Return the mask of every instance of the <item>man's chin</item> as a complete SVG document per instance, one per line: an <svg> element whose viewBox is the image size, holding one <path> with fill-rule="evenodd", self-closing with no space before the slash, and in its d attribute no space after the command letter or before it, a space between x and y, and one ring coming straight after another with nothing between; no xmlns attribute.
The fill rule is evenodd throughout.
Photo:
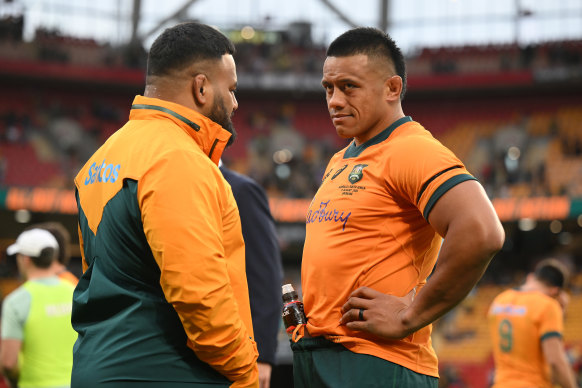
<svg viewBox="0 0 582 388"><path fill-rule="evenodd" d="M337 126L336 128L336 132L339 137L346 139L350 139L354 137L354 136L349 133L343 126Z"/></svg>

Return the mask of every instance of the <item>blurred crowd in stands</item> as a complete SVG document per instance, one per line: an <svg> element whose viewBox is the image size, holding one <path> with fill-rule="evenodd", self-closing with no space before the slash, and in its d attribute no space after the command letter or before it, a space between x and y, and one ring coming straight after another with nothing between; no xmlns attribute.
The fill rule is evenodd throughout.
<svg viewBox="0 0 582 388"><path fill-rule="evenodd" d="M418 49L414 52L405 53L408 58L408 71L410 76L431 74L481 72L495 72L527 69L538 70L549 68L579 68L582 63L582 40L546 42L521 46L515 43L429 48ZM133 68L145 68L145 50L138 43L128 44L117 47L107 44L100 44L92 39L85 39L63 35L57 29L37 28L33 42L23 42L23 30L24 22L22 16L9 16L0 19L0 58L37 60L96 66L117 66ZM251 74L278 73L319 74L325 57L325 44L312 41L310 23L296 22L281 30L242 32L236 29L223 31L236 42L238 52L236 56L238 72Z"/></svg>
<svg viewBox="0 0 582 388"><path fill-rule="evenodd" d="M126 108L122 112L109 102L92 101L89 97L86 103L78 103L47 95L46 91L38 90L22 90L18 93L0 92L2 103L0 109L0 184L8 186L45 186L72 189L72 179L89 155L127 119Z"/></svg>
<svg viewBox="0 0 582 388"><path fill-rule="evenodd" d="M483 184L491 198L565 195L574 198L582 198L582 105L580 98L568 104L568 96L549 106L541 94L532 105L526 102L506 104L503 115L497 113L501 105L469 104L446 111L422 107L439 101L404 102L405 112L434 132L435 137L452 149ZM42 186L73 189L72 180L89 155L126 121L132 96L115 92L87 95L83 90L53 89L51 85L28 81L20 89L0 88L0 186ZM338 138L328 116L323 95L306 98L291 95L273 98L256 95L247 90L233 119L239 135L237 142L223 154L223 162L233 169L251 176L266 189L270 197L311 198L317 189L331 155L348 144ZM582 41L544 43L522 47L514 44L470 47L428 48L408 55L408 78L453 74L488 73L527 70L568 69L568 75L579 82L582 77ZM145 69L145 51L138 44L116 47L99 44L93 40L63 36L58 31L38 30L33 42L22 41L23 19L15 17L0 20L0 61L35 61L83 66ZM264 40L237 40L237 67L239 76L292 73L297 75L320 74L326 48L311 42L305 26L298 25L295 33L277 33ZM444 338L452 347L438 349L444 360L480 355L481 347L488 350L482 314L496 291L485 288L467 298L462 306L443 318L435 328L435 343ZM445 364L441 381L448 387L469 387L456 368ZM582 311L582 273L578 273L572 288L576 307L570 311ZM577 372L582 374L582 336L577 345L570 348L571 358L577 360ZM493 283L503 283L497 275ZM485 339L476 345L475 338Z"/></svg>
<svg viewBox="0 0 582 388"><path fill-rule="evenodd" d="M582 197L582 179L571 179L582 174L582 106L578 100L570 106L561 106L541 112L519 103L510 118L473 119L470 114L435 133L436 137L456 152L469 168L484 184L491 197L564 195ZM71 179L90 153L127 120L130 97L112 94L101 97L87 96L80 90L76 93L55 93L50 86L37 86L32 83L22 90L0 90L0 185L44 185L67 188L72 187ZM272 197L310 198L318 187L329 156L347 144L336 136L326 111L324 99L279 98L275 101L255 96L248 90L234 118L240 139L224 156L225 163L234 169L250 175L262 184ZM507 45L425 49L408 57L408 79L431 74L499 72L522 69L573 68L582 69L582 41L566 41L519 47L513 44ZM23 18L9 17L0 21L0 61L34 61L44 63L64 63L74 66L144 68L145 51L137 44L116 48L90 40L64 36L57 31L38 29L32 43L22 40ZM320 74L326 48L311 41L310 25L297 23L287 31L264 33L262 38L244 39L236 33L239 81L249 74ZM420 122L433 132L435 117L420 117ZM36 172L29 177L23 172L31 168ZM405 111L417 120L415 109Z"/></svg>
<svg viewBox="0 0 582 388"><path fill-rule="evenodd" d="M514 118L500 121L493 118L488 121L465 122L438 137L459 155L471 171L484 185L490 196L494 198L544 196L561 196L578 197L582 196L582 186L580 178L582 174L582 105L561 107L551 112L515 112Z"/></svg>
<svg viewBox="0 0 582 388"><path fill-rule="evenodd" d="M457 153L486 188L492 198L562 195L582 198L582 106L560 108L554 112L525 115L517 111L514 120L462 122L435 136ZM32 90L28 93L13 94L0 91L0 97L7 102L0 105L0 183L9 186L48 186L66 188L72 188L72 178L91 152L127 120L129 100L116 102L91 98L86 96L70 97L46 96L47 91ZM251 176L264 186L271 197L310 198L318 187L329 157L348 143L337 137L326 112L324 101L299 101L273 104L265 107L266 102L247 97L233 118L240 137L235 145L224 153L224 162L232 168Z"/></svg>

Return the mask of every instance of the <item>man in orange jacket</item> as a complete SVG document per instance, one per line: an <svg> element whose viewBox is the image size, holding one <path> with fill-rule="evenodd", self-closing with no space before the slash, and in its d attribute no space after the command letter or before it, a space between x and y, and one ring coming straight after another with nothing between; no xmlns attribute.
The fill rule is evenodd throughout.
<svg viewBox="0 0 582 388"><path fill-rule="evenodd" d="M237 206L231 190L217 166L222 152L234 133L231 116L238 106L234 93L237 83L233 44L217 29L190 21L166 30L153 44L149 54L145 94L134 99L128 123L109 138L84 166L75 179L84 272L74 293L72 323L79 336L75 346L71 387L228 387L258 387L257 350L253 334L245 268L244 245Z"/></svg>

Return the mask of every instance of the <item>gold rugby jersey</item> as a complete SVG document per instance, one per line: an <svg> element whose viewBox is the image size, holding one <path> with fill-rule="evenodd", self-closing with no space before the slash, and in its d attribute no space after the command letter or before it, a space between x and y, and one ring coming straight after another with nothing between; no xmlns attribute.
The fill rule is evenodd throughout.
<svg viewBox="0 0 582 388"><path fill-rule="evenodd" d="M431 344L431 325L423 328L403 340L384 340L340 326L341 308L355 289L365 286L387 294L403 296L416 287L419 292L434 267L442 239L427 221L432 207L445 192L459 183L473 179L459 159L419 124L407 116L398 120L382 132L363 144L356 146L354 142L333 156L328 165L321 185L309 207L306 219L306 235L302 265L302 288L309 333L314 336L322 335L345 346L351 351L377 356L423 374L438 376L437 358Z"/></svg>

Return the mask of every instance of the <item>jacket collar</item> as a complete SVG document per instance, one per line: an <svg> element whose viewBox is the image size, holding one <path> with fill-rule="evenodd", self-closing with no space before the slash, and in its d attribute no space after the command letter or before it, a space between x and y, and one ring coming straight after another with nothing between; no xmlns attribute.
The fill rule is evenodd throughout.
<svg viewBox="0 0 582 388"><path fill-rule="evenodd" d="M194 140L205 154L217 165L229 139L232 135L221 126L208 118L197 112L184 106L169 101L137 95L134 99L130 114L130 120L134 120L163 119L170 120L180 127Z"/></svg>

